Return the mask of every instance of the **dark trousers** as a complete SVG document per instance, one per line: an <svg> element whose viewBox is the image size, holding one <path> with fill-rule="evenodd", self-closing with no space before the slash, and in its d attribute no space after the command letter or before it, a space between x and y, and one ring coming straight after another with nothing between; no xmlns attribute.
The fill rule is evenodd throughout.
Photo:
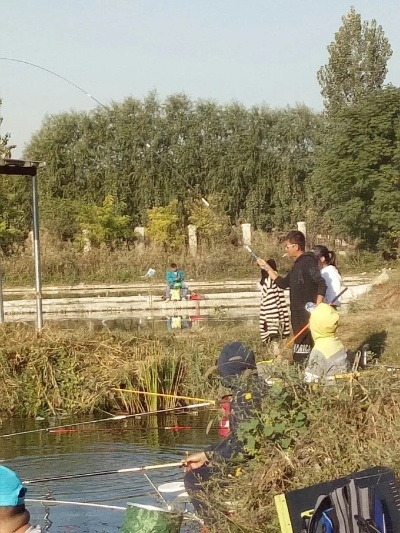
<svg viewBox="0 0 400 533"><path fill-rule="evenodd" d="M204 502L196 498L196 494L200 491L204 492L204 483L208 482L211 478L213 474L212 468L204 464L202 467L186 472L184 478L184 482L185 488L188 493L190 497L191 502L197 514L202 517L206 514L207 506Z"/></svg>
<svg viewBox="0 0 400 533"><path fill-rule="evenodd" d="M313 346L313 341L309 327L294 341L293 348L293 361L298 364L303 364L307 361ZM310 313L306 309L302 310L291 310L291 323L294 336L303 329L305 325L309 323Z"/></svg>

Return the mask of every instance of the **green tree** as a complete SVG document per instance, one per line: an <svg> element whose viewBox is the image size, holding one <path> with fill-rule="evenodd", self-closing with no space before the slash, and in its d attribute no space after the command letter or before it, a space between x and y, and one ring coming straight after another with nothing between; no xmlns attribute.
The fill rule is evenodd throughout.
<svg viewBox="0 0 400 533"><path fill-rule="evenodd" d="M320 226L339 236L349 235L370 248L387 246L399 236L400 228L400 118L400 88L388 87L366 95L360 101L349 107L341 109L329 123L323 142L318 150L316 167L309 189L311 203L323 214L320 218Z"/></svg>
<svg viewBox="0 0 400 533"><path fill-rule="evenodd" d="M84 211L79 217L81 229L89 231L88 235L91 242L97 245L105 244L109 246L113 246L117 242L128 238L132 233L130 225L130 217L124 214L125 204L116 202L113 196L109 195L105 198L102 206L87 206Z"/></svg>
<svg viewBox="0 0 400 533"><path fill-rule="evenodd" d="M328 64L320 68L317 75L326 108L330 113L343 106L357 102L364 95L382 87L387 73L387 63L392 54L391 46L382 29L375 20L362 22L360 14L352 7L347 15L342 17L342 25L336 34L333 42L328 46L329 58Z"/></svg>
<svg viewBox="0 0 400 533"><path fill-rule="evenodd" d="M185 243L186 239L179 222L178 209L178 200L172 200L166 207L155 207L148 210L147 215L148 222L147 227L147 236L155 243L162 244L166 250L174 249L182 247Z"/></svg>

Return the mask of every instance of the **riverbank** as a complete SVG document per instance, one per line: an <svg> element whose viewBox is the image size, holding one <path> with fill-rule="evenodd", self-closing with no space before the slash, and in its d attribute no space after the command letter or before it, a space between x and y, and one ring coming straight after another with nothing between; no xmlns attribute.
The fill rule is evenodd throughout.
<svg viewBox="0 0 400 533"><path fill-rule="evenodd" d="M110 412L144 410L171 406L167 400L141 397L130 393L119 392L113 389L134 389L207 398L213 398L216 392L215 383L203 379L205 371L214 364L216 356L223 345L231 340L242 340L248 342L256 352L259 361L270 357L261 344L256 326L250 328L247 324L231 324L228 329L222 322L221 327L202 325L184 335L142 333L136 334L121 330L88 331L84 326L69 330L61 330L47 322L41 338L36 337L33 327L25 324L7 323L0 328L0 363L4 376L0 384L1 412L21 416L54 415L66 413L83 414L102 410ZM394 362L399 356L400 335L398 331L399 312L394 309L398 279L395 275L387 285L372 288L372 292L360 298L350 306L349 312L341 318L340 334L349 349L355 352L361 344L369 343L371 351L384 361ZM290 350L283 350L284 357L290 358Z"/></svg>
<svg viewBox="0 0 400 533"><path fill-rule="evenodd" d="M185 272L187 280L204 281L238 280L251 278L258 279L259 269L242 246L224 243L216 243L200 248L197 257L191 257L185 249L175 252L168 252L156 246L124 248L113 251L107 248L94 248L88 253L79 252L71 243L55 244L44 239L41 246L42 268L42 281L44 285L91 283L104 283L113 284L143 281L143 277L151 266L156 270L154 281L163 284L165 273L171 262L176 262ZM32 253L26 251L2 258L2 266L4 274L4 283L6 287L23 286L33 286L34 268ZM383 261L381 254L348 250L342 250L343 255L339 255L339 267L343 275L355 275L365 271L373 276L378 270L388 266L388 262ZM282 258L283 252L282 246L267 234L260 232L254 232L252 248L263 257L274 257L281 272L289 270L292 262L287 258Z"/></svg>
<svg viewBox="0 0 400 533"><path fill-rule="evenodd" d="M290 357L290 350L282 350L282 363L276 365L275 374L283 379L286 388L277 390L265 400L263 423L272 428L271 432L259 432L257 424L244 430L250 436L251 450L257 457L243 469L241 477L230 479L227 493L219 490L211 496L211 505L218 511L226 500L240 502L237 514L229 519L218 513L218 531L264 533L279 533L273 498L276 494L340 476L376 464L390 466L400 475L400 382L396 372L388 372L382 365L400 366L400 311L398 307L400 292L399 273L392 273L391 281L360 298L341 319L339 334L348 349L354 351L365 343L369 343L371 370L362 372L359 379L345 384L341 393L310 392L295 369L285 363ZM0 362L3 378L0 383L2 418L18 415L31 417L69 414L134 412L171 406L174 400L146 398L114 389L137 389L215 399L218 395L218 383L212 376L205 379L206 370L213 365L220 349L226 342L238 339L245 341L256 351L258 361L271 357L259 342L257 327L251 328L244 324L210 329L203 327L183 335L137 335L120 331L92 333L85 330L61 331L46 324L41 338L36 338L33 328L20 324L7 324L0 328ZM373 366L380 362L380 369Z"/></svg>

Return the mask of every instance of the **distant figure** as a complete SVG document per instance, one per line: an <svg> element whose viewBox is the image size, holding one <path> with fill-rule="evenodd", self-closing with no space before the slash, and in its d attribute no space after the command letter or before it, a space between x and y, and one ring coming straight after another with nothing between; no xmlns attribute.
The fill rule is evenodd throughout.
<svg viewBox="0 0 400 533"><path fill-rule="evenodd" d="M185 276L183 270L179 269L176 263L171 263L170 268L166 273L165 280L166 278L166 283L165 298L169 300L171 297L171 289L176 288L180 288L181 292L181 297L187 299L188 295L188 286L184 282Z"/></svg>
<svg viewBox="0 0 400 533"><path fill-rule="evenodd" d="M284 292L271 278L266 270L262 269L260 284L262 289L260 311L259 324L260 334L262 342L266 343L270 341L274 341L290 335L290 323L288 310ZM275 260L270 258L267 262L274 271L277 269Z"/></svg>
<svg viewBox="0 0 400 533"><path fill-rule="evenodd" d="M341 299L335 299L342 290L342 278L337 268L336 261L336 255L334 251L329 251L327 247L322 245L316 245L314 248L314 252L318 260L318 265L322 276L326 283L327 288L324 300L325 303L330 303L334 301L333 307L337 308L341 306Z"/></svg>
<svg viewBox="0 0 400 533"><path fill-rule="evenodd" d="M339 319L339 314L333 307L325 303L321 303L311 312L309 324L312 336L314 340L314 345L307 363L305 371L305 381L309 383L318 382L324 382L327 378L346 373L348 369L347 353L342 343L336 335ZM327 383L333 384L336 382L327 380Z"/></svg>
<svg viewBox="0 0 400 533"><path fill-rule="evenodd" d="M4 466L0 466L0 533L40 533L42 529L38 526L34 527L30 525L30 513L26 510L24 501L27 489L23 487L19 478L15 472Z"/></svg>
<svg viewBox="0 0 400 533"><path fill-rule="evenodd" d="M290 299L291 321L293 332L295 335L303 329L308 323L309 319L309 315L305 308L306 302L312 302L318 304L324 301L326 290L326 284L320 273L317 260L313 252L305 252L305 237L303 233L299 231L290 231L285 238L284 242L287 255L294 261L292 269L285 277L281 277L266 261L260 258L257 261L259 266L266 269L271 279L274 280L277 286L283 289L290 288ZM296 340L293 346L293 359L295 363L304 363L310 354L313 343L309 330L305 330Z"/></svg>

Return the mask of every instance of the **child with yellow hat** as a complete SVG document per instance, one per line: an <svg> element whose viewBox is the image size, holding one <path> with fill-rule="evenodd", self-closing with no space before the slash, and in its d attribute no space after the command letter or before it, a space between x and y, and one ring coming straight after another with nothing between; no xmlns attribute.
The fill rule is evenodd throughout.
<svg viewBox="0 0 400 533"><path fill-rule="evenodd" d="M346 373L348 369L347 353L342 343L336 335L339 319L339 313L331 306L325 303L320 303L311 312L309 326L314 342L314 346L309 356L305 371L305 381L309 383L322 382L333 382L327 378Z"/></svg>

